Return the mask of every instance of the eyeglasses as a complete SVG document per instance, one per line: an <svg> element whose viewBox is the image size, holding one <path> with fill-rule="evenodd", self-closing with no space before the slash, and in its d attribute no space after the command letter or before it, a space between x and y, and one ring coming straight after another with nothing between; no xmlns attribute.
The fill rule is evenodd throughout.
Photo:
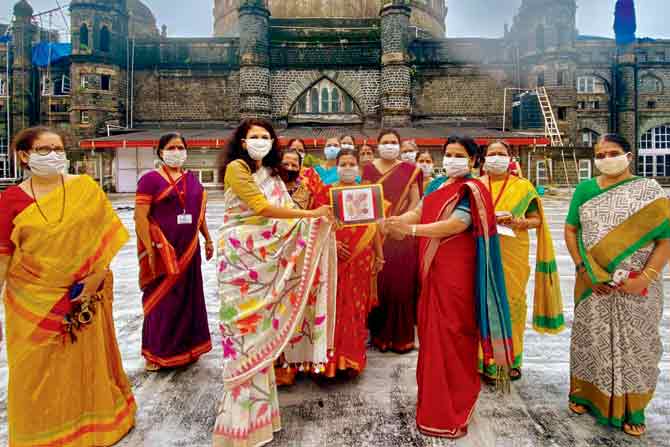
<svg viewBox="0 0 670 447"><path fill-rule="evenodd" d="M63 153L65 152L65 148L61 146L60 147L52 146L43 146L41 147L37 147L32 149L32 152L36 152L38 154L42 156L45 156L51 154L52 152L59 153Z"/></svg>

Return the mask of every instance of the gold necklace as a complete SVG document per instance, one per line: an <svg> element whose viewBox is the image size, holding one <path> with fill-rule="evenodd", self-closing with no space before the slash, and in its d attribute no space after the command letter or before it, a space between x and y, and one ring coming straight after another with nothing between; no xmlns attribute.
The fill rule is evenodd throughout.
<svg viewBox="0 0 670 447"><path fill-rule="evenodd" d="M31 177L29 182L30 186L31 192L35 201L36 206L39 212L47 224L51 224L42 209L39 204L38 199L35 193L33 185L33 178ZM63 191L63 198L62 202L61 215L59 221L55 224L59 224L64 220L64 215L66 199L66 193L64 183L64 179L62 175L60 176L61 184Z"/></svg>

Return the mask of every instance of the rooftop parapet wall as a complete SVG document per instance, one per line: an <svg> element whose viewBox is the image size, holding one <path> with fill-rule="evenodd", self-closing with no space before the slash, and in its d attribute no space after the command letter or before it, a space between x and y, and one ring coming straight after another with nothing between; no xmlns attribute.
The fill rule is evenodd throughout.
<svg viewBox="0 0 670 447"><path fill-rule="evenodd" d="M418 39L413 41L410 46L410 53L413 65L438 66L448 64L484 65L493 64L505 64L511 62L505 58L506 54L503 39L465 38L458 39L444 39L434 40Z"/></svg>
<svg viewBox="0 0 670 447"><path fill-rule="evenodd" d="M159 66L163 68L192 68L213 67L229 69L239 69L239 39L233 38L169 38L163 39L139 40L135 42L135 69L145 69Z"/></svg>

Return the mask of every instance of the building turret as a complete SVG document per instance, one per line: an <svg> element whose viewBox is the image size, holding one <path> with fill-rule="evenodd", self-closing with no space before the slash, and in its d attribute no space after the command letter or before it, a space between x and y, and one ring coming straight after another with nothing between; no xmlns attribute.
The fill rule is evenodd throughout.
<svg viewBox="0 0 670 447"><path fill-rule="evenodd" d="M412 10L404 0L394 0L382 8L381 12L382 44L382 54L381 63L382 67L381 82L382 123L384 127L399 127L408 126L411 121L411 73L408 54L409 38L408 34Z"/></svg>
<svg viewBox="0 0 670 447"><path fill-rule="evenodd" d="M35 103L36 99L32 93L33 79L32 46L37 36L38 28L32 23L33 9L26 0L22 0L14 5L14 19L12 24L13 32L13 61L11 69L11 89L10 93L12 117L11 121L12 135L29 126L35 121L37 109Z"/></svg>
<svg viewBox="0 0 670 447"><path fill-rule="evenodd" d="M119 124L124 121L127 76L126 61L128 42L128 13L126 0L73 0L70 4L73 56L72 55L71 77L73 96L70 119L74 135L78 138L90 138L95 136L96 130L108 123Z"/></svg>
<svg viewBox="0 0 670 447"><path fill-rule="evenodd" d="M239 10L240 38L240 113L242 118L256 117L265 118L271 118L271 109L269 35L269 21L270 13L267 7L266 0L241 0Z"/></svg>

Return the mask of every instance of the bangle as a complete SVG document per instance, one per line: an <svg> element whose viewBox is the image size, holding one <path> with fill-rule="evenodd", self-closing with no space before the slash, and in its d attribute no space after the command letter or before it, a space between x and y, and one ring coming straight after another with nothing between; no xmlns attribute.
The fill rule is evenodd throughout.
<svg viewBox="0 0 670 447"><path fill-rule="evenodd" d="M646 271L647 270L642 270L641 275L647 278L649 282L653 282L655 279L650 276Z"/></svg>
<svg viewBox="0 0 670 447"><path fill-rule="evenodd" d="M575 265L575 271L578 272L583 271L581 270L585 269L585 265L584 261L582 261Z"/></svg>
<svg viewBox="0 0 670 447"><path fill-rule="evenodd" d="M411 227L412 233L412 237L416 237L417 230L417 226L416 225L412 225Z"/></svg>
<svg viewBox="0 0 670 447"><path fill-rule="evenodd" d="M660 276L660 274L657 270L650 266L646 266L644 270L649 270L654 273L656 277Z"/></svg>

